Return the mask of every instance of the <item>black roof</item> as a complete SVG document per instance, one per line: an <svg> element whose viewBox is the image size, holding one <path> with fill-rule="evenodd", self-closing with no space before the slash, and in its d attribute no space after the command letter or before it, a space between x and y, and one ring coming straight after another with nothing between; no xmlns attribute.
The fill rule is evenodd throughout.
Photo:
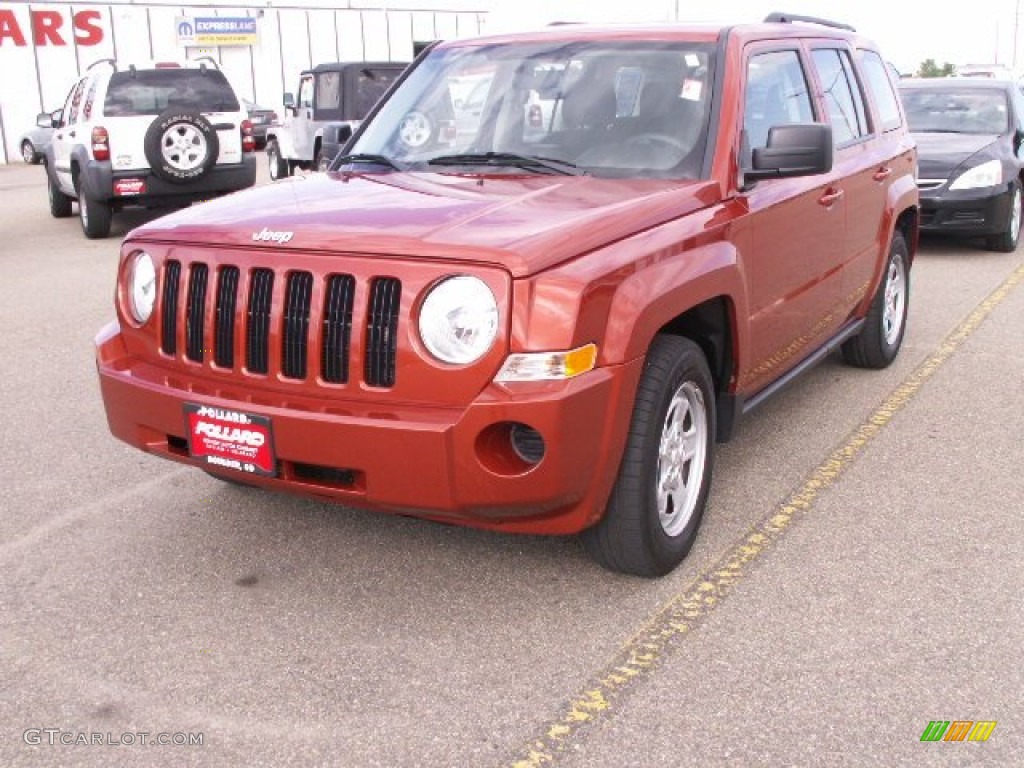
<svg viewBox="0 0 1024 768"><path fill-rule="evenodd" d="M380 61L358 61L354 62L332 62L319 64L311 69L303 70L302 74L327 72L332 71L345 71L351 69L361 70L362 69L404 69L410 64L408 62Z"/></svg>

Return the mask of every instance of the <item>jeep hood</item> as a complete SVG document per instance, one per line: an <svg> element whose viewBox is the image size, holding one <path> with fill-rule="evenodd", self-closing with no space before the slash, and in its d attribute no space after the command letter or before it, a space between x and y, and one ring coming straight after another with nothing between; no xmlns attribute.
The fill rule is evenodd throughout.
<svg viewBox="0 0 1024 768"><path fill-rule="evenodd" d="M918 149L919 177L923 179L945 179L950 177L967 159L995 142L999 136L992 134L917 133L913 133Z"/></svg>
<svg viewBox="0 0 1024 768"><path fill-rule="evenodd" d="M169 215L134 230L128 239L268 249L275 251L350 253L497 264L519 277L543 270L585 252L713 204L721 198L718 183L703 181L599 179L587 176L486 176L427 173L390 173L370 174L332 173L298 177L241 192Z"/></svg>

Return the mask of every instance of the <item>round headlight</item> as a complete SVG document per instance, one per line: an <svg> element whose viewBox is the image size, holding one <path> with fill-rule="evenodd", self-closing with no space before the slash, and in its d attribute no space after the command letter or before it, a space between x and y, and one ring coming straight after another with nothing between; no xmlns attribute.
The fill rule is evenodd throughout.
<svg viewBox="0 0 1024 768"><path fill-rule="evenodd" d="M136 322L143 324L148 320L152 313L154 307L156 295L156 270L151 257L145 252L138 252L132 256L128 277L128 301L130 313Z"/></svg>
<svg viewBox="0 0 1024 768"><path fill-rule="evenodd" d="M498 311L494 296L487 284L478 278L470 276L454 276L441 281L432 289L423 303L419 317L419 330L422 341L432 355L443 362L455 364L469 364L479 359L489 350L497 335Z"/></svg>

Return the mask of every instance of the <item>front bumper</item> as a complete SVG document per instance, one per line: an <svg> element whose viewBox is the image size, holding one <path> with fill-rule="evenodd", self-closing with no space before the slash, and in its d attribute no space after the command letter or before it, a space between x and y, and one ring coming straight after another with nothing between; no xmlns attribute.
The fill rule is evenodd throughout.
<svg viewBox="0 0 1024 768"><path fill-rule="evenodd" d="M240 163L234 164L215 165L199 179L185 183L174 183L166 181L147 170L113 171L110 162L90 160L83 173L82 182L89 197L123 207L134 206L148 206L157 207L195 202L251 187L256 183L257 159L254 153L244 153ZM144 194L120 195L115 192L115 181L143 180L146 189Z"/></svg>
<svg viewBox="0 0 1024 768"><path fill-rule="evenodd" d="M920 230L927 232L972 235L992 235L1004 232L1009 228L1012 202L1012 186L1006 185L1000 187L951 191L944 187L934 190L922 190L920 197Z"/></svg>
<svg viewBox="0 0 1024 768"><path fill-rule="evenodd" d="M573 534L594 523L601 516L616 475L643 361L596 370L566 382L532 384L514 395L492 384L465 408L401 407L243 391L130 356L115 322L97 336L97 361L102 395L111 432L120 439L154 455L215 470L188 455L184 404L190 403L240 411L271 418L278 477L269 478L217 469L247 483L363 507L505 531L554 534ZM522 422L541 432L547 449L542 462L529 467L509 449L507 423Z"/></svg>

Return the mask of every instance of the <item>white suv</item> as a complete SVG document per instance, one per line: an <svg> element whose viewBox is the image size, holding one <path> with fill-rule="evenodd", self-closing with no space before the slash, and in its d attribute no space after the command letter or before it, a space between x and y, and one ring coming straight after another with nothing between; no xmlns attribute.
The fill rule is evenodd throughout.
<svg viewBox="0 0 1024 768"><path fill-rule="evenodd" d="M121 66L109 59L92 65L72 88L58 120L53 121L55 130L46 159L51 214L59 218L71 216L73 200L77 200L83 232L91 239L109 235L112 213L128 206L178 207L252 186L256 177L255 140L246 113L231 85L212 60L145 66Z"/></svg>

